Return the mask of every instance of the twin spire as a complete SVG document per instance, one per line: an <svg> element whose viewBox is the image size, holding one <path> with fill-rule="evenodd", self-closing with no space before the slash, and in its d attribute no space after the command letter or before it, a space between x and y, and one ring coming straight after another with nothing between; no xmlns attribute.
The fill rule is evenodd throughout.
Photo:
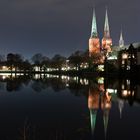
<svg viewBox="0 0 140 140"><path fill-rule="evenodd" d="M94 55L96 53L100 53L101 51L105 53L103 54L109 54L107 53L111 52L112 40L110 37L109 23L108 18L108 13L106 8L105 20L104 31L104 35L102 40L102 44L100 46L100 40L98 36L97 27L96 19L95 8L93 11L92 25L91 34L89 41L89 56Z"/></svg>
<svg viewBox="0 0 140 140"><path fill-rule="evenodd" d="M92 23L91 36L92 37L98 37L97 27L96 18L95 9L93 9L93 14ZM104 32L104 36L105 38L109 38L110 36L109 23L108 19L108 15L107 8L106 9L105 19Z"/></svg>
<svg viewBox="0 0 140 140"><path fill-rule="evenodd" d="M108 11L106 7L105 17L104 30L104 35L102 40L102 44L100 47L100 41L98 37L97 25L96 18L95 7L93 10L92 26L91 30L91 34L89 44L89 49L90 53L93 53L100 52L100 50L106 50L107 52L111 52L112 40L110 36L109 20L108 19ZM122 33L122 31L121 29L119 44L119 48L125 47L124 46L124 41ZM99 49L98 51L96 50Z"/></svg>

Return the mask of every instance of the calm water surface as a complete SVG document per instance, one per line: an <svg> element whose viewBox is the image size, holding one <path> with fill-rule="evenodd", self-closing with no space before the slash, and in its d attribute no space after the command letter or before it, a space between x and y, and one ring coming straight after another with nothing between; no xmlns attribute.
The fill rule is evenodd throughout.
<svg viewBox="0 0 140 140"><path fill-rule="evenodd" d="M0 139L3 140L72 140L126 140L139 139L140 127L140 84L135 82L128 79L120 80L109 80L102 78L96 78L87 79L75 77L58 76L46 75L36 75L31 77L27 76L5 76L1 75L0 78Z"/></svg>

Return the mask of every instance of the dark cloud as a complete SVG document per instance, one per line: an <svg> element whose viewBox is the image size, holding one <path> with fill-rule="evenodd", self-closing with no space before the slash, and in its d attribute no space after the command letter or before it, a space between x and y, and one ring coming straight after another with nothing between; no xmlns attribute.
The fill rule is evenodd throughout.
<svg viewBox="0 0 140 140"><path fill-rule="evenodd" d="M136 42L140 41L140 37L139 34L140 30L139 26L140 24L140 20L139 11L140 13L139 4L140 4L139 0L102 0L40 0L0 0L0 39L1 53L16 52L21 53L28 57L35 53L40 52L46 55L52 56L56 53L67 55L71 54L74 50L80 49L84 50L88 48L88 39L90 34L92 13L92 8L95 4L98 26L98 30L100 38L102 38L103 29L104 23L105 7L108 6L109 16L109 20L110 24L111 34L114 44L118 44L119 35L121 26L122 26L125 40L126 43Z"/></svg>

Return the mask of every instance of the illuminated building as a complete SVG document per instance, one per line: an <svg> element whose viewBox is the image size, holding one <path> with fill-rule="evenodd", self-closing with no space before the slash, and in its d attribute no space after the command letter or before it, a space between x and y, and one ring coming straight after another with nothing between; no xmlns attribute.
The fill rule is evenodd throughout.
<svg viewBox="0 0 140 140"><path fill-rule="evenodd" d="M124 41L122 33L122 32L121 30L120 37L119 44L120 50L123 46L124 48Z"/></svg>
<svg viewBox="0 0 140 140"><path fill-rule="evenodd" d="M105 20L104 31L104 35L102 41L102 51L106 53L107 55L110 51L111 53L112 40L110 36L110 31L109 26L108 15L107 10L106 8Z"/></svg>
<svg viewBox="0 0 140 140"><path fill-rule="evenodd" d="M140 52L139 48L136 48L131 44L127 50L125 49L120 51L119 54L118 61L119 59L119 66L121 70L127 71L130 70L128 71L132 70L131 71L135 70L134 71L136 70L136 66L140 65L139 52Z"/></svg>
<svg viewBox="0 0 140 140"><path fill-rule="evenodd" d="M93 15L92 24L91 35L89 41L89 56L90 56L95 53L99 53L100 51L100 41L98 37L97 28L96 19L95 10L93 10Z"/></svg>

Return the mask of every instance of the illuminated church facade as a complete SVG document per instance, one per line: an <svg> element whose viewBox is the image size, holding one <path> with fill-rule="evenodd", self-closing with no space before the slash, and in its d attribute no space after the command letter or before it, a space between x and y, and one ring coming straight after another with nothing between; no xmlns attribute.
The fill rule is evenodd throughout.
<svg viewBox="0 0 140 140"><path fill-rule="evenodd" d="M98 36L97 27L96 19L95 8L93 11L92 25L91 34L89 41L89 56L91 56L93 54L98 53L102 53L107 54L113 50L111 49L112 43L112 39L111 39L109 26L108 13L107 8L106 10L105 17L104 32L102 40L100 40Z"/></svg>

